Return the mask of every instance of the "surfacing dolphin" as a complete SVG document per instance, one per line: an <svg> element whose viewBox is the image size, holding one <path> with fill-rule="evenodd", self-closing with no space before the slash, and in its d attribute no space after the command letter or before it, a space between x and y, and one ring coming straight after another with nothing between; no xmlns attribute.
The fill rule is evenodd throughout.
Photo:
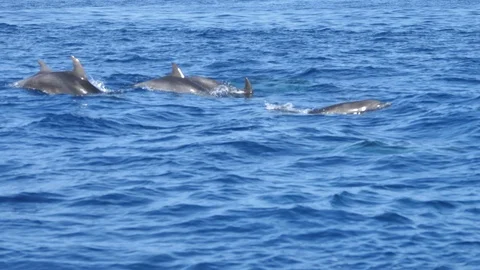
<svg viewBox="0 0 480 270"><path fill-rule="evenodd" d="M188 93L199 94L206 93L208 89L206 89L192 81L186 79L181 71L173 68L174 64L172 66L172 71L169 75L139 83L136 84L132 87L139 88L147 88L153 90L158 90L175 92L180 93Z"/></svg>
<svg viewBox="0 0 480 270"><path fill-rule="evenodd" d="M83 67L78 59L71 55L71 57L73 64L73 71L61 71L53 72L42 60L38 60L40 67L40 71L34 75L18 82L15 85L19 87L38 90L50 94L62 94L81 95L101 93L103 92L89 82Z"/></svg>
<svg viewBox="0 0 480 270"><path fill-rule="evenodd" d="M169 75L159 78L135 84L134 87L146 88L154 90L172 91L179 93L190 93L202 95L211 95L217 88L223 84L215 80L209 78L197 76L185 76L176 63L172 63L172 70ZM249 80L245 77L245 88L240 91L241 95L247 97L251 97L253 94L253 89ZM231 94L237 94L236 92Z"/></svg>
<svg viewBox="0 0 480 270"><path fill-rule="evenodd" d="M369 99L370 100L365 100L349 102L342 103L331 105L326 107L313 109L307 112L309 114L361 114L365 112L379 110L391 106L391 103L387 102L382 102L377 100L373 100Z"/></svg>
<svg viewBox="0 0 480 270"><path fill-rule="evenodd" d="M186 77L176 63L172 63L172 70L171 74L179 77L186 78L191 81L197 84L206 89L211 93L218 89L219 86L226 85L223 83L213 79L201 76L188 76ZM249 80L245 77L245 85L244 89L237 89L240 91L230 91L230 95L242 95L246 97L251 97L253 94L253 89Z"/></svg>

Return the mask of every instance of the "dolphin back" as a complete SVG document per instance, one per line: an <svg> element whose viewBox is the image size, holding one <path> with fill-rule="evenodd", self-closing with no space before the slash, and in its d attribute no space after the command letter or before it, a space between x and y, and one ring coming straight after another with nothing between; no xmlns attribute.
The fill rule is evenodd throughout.
<svg viewBox="0 0 480 270"><path fill-rule="evenodd" d="M389 107L392 103L377 101L379 100L363 100L359 101L348 102L336 104L321 108L313 109L308 114L361 114L368 111L373 111Z"/></svg>
<svg viewBox="0 0 480 270"><path fill-rule="evenodd" d="M38 60L40 71L36 74L30 77L16 83L16 86L25 88L38 90L50 94L62 94L81 95L101 93L103 92L89 82L84 71L83 67L78 59L72 56L71 56L73 67L73 71L63 71L53 72L42 60Z"/></svg>
<svg viewBox="0 0 480 270"><path fill-rule="evenodd" d="M205 77L197 76L189 76L191 77L187 77L187 79L197 84L203 88L210 90L212 90L222 84L216 80Z"/></svg>
<svg viewBox="0 0 480 270"><path fill-rule="evenodd" d="M100 93L103 92L97 88L87 80L83 80L74 75L70 72L41 72L31 77L19 82L17 85L20 87L39 90L46 93L51 94L61 94L82 95Z"/></svg>
<svg viewBox="0 0 480 270"><path fill-rule="evenodd" d="M200 94L206 92L207 90L198 84L188 79L175 76L168 75L160 78L138 83L133 86L136 88L146 88L151 90L155 90L168 91L180 93L191 93Z"/></svg>

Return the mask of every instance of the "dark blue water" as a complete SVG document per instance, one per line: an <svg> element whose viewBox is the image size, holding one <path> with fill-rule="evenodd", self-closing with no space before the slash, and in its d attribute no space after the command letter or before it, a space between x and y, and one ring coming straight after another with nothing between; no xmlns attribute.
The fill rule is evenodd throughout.
<svg viewBox="0 0 480 270"><path fill-rule="evenodd" d="M476 1L310 1L142 1L18 1L0 1L0 269L443 269L480 269L480 3ZM179 64L186 75L204 75L241 87L245 76L249 77L256 92L252 99L207 97L132 89L132 84L169 73L171 61ZM48 95L14 87L14 83L39 71L36 59L42 59L55 70L71 69L70 54L80 58L90 79L107 93L82 97ZM301 110L370 97L392 103L390 108L361 115L319 116L282 112L277 109Z"/></svg>

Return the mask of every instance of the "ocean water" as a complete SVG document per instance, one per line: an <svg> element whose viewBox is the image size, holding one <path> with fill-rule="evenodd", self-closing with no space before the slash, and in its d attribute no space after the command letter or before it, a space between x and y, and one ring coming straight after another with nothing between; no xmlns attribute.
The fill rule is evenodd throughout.
<svg viewBox="0 0 480 270"><path fill-rule="evenodd" d="M331 0L239 1L21 1L0 1L0 269L367 269L480 269L480 1L335 1ZM253 98L209 97L133 89L133 84L169 73L171 61L178 63L186 75L204 75L240 87L247 76L255 89ZM54 70L71 70L70 54L80 58L91 81L104 90L104 94L88 96L50 95L14 87L15 82L38 72L37 59L42 59ZM308 109L367 98L393 103L390 108L360 115L306 115Z"/></svg>

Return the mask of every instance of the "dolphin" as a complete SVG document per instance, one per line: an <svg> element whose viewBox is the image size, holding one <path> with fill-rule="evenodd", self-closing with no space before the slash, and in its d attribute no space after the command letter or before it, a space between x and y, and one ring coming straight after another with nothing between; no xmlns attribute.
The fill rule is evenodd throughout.
<svg viewBox="0 0 480 270"><path fill-rule="evenodd" d="M331 105L326 107L313 109L308 112L308 114L361 114L368 111L373 111L385 108L391 106L391 103L387 102L383 102L376 100L369 99L367 100L355 101L342 103Z"/></svg>
<svg viewBox="0 0 480 270"><path fill-rule="evenodd" d="M224 84L220 82L213 79L201 76L190 76L186 77L176 63L172 63L172 70L171 75L178 76L184 78L185 78L199 85L210 92L214 91L216 88ZM242 95L246 97L251 97L253 94L253 89L251 84L248 78L246 76L245 79L245 84L244 88L237 92L232 92L233 95L238 94Z"/></svg>
<svg viewBox="0 0 480 270"><path fill-rule="evenodd" d="M191 93L198 94L207 93L209 90L196 83L185 78L185 77L181 70L177 68L176 64L172 64L172 72L166 76L158 78L135 84L133 87L138 88L147 88L153 90L157 90L170 91L180 93Z"/></svg>
<svg viewBox="0 0 480 270"><path fill-rule="evenodd" d="M38 60L40 67L40 71L34 75L18 82L15 85L19 87L38 90L50 94L62 94L81 95L101 93L103 92L89 82L83 67L78 59L71 55L71 57L73 64L73 71L52 71L42 60Z"/></svg>
<svg viewBox="0 0 480 270"><path fill-rule="evenodd" d="M190 93L202 95L207 95L212 93L219 86L223 84L215 80L206 77L194 76L189 77L185 76L176 63L172 63L172 72L166 76L151 80L135 84L134 88L148 88L154 90L170 91L180 93ZM250 97L253 93L253 89L249 80L245 77L245 88L242 92L243 96Z"/></svg>

